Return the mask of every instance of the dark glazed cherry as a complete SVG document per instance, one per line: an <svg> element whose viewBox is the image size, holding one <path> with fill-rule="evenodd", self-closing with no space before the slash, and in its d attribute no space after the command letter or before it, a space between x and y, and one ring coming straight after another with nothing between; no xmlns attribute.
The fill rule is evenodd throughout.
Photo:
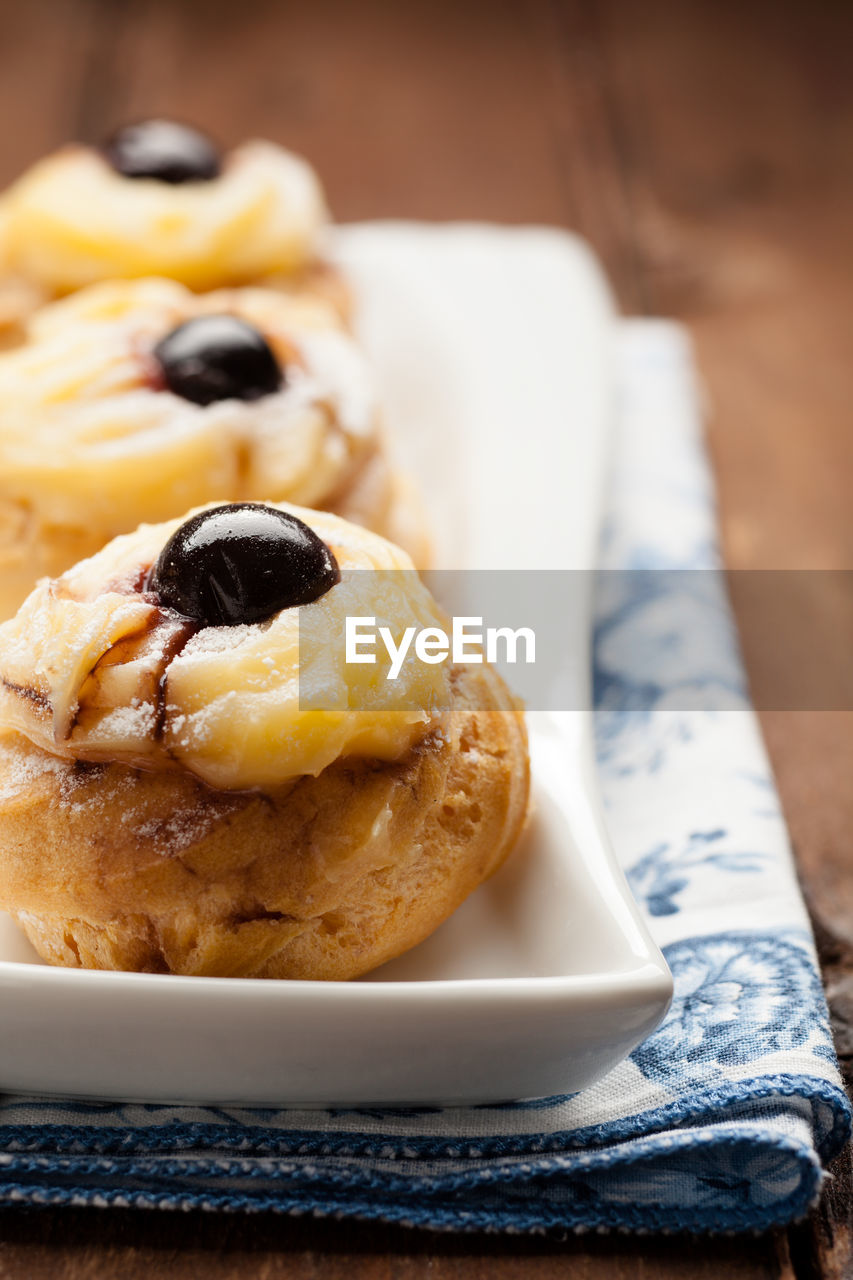
<svg viewBox="0 0 853 1280"><path fill-rule="evenodd" d="M116 172L131 179L152 179L173 185L212 180L221 172L221 159L218 149L206 135L191 127L166 120L155 119L127 126L117 131L104 146L103 152L107 160Z"/></svg>
<svg viewBox="0 0 853 1280"><path fill-rule="evenodd" d="M284 609L312 602L326 593L339 579L340 571L330 548L300 519L260 503L227 504L199 513L181 525L166 544L149 574L146 589L158 595L160 605L207 626L225 626L261 622Z"/></svg>
<svg viewBox="0 0 853 1280"><path fill-rule="evenodd" d="M234 398L251 401L278 391L283 384L283 373L270 347L260 332L250 324L232 315L222 314L197 317L182 324L160 341L153 353L159 365L166 385L170 391L196 404L207 405L216 401Z"/></svg>

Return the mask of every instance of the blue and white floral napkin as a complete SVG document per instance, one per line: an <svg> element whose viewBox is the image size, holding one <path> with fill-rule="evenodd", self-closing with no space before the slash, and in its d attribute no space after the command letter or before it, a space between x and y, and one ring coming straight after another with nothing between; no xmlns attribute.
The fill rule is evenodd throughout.
<svg viewBox="0 0 853 1280"><path fill-rule="evenodd" d="M600 770L613 838L675 976L676 998L664 1024L608 1077L586 1092L494 1106L447 1109L290 1111L96 1104L6 1096L0 1100L0 1201L27 1203L256 1210L366 1218L453 1230L562 1231L592 1228L724 1230L759 1229L801 1216L819 1193L824 1165L850 1134L850 1110L837 1072L809 925L794 876L788 840L754 715L748 708L728 611L720 606L718 575L707 574L708 669L699 678L668 593L673 575L603 573L595 645ZM645 320L624 326L622 408L603 564L606 569L712 569L716 564L713 497L701 440L690 352L679 328Z"/></svg>

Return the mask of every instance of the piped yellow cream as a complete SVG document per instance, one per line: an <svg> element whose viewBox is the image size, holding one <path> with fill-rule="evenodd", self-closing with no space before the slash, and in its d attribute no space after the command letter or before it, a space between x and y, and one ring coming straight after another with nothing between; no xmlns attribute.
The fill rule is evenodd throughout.
<svg viewBox="0 0 853 1280"><path fill-rule="evenodd" d="M245 282L275 273L298 271L316 256L319 238L328 218L323 193L314 171L304 160L273 144L256 141L239 146L226 159L221 175L210 181L173 185L151 179L129 179L114 171L97 149L71 145L36 164L10 188L4 200L5 256L10 268L54 293L70 292L93 282L119 277L167 276L200 291Z"/></svg>
<svg viewBox="0 0 853 1280"><path fill-rule="evenodd" d="M215 498L272 498L317 506L344 485L351 472L377 443L378 413L370 377L362 355L329 306L257 289L220 291L199 297L167 279L101 284L41 310L31 324L27 342L0 357L0 497L25 502L47 522L74 525L81 523L102 533L101 542L146 520L158 520ZM250 403L231 399L201 407L160 387L151 351L173 328L195 316L232 314L259 329L285 371L282 391Z"/></svg>
<svg viewBox="0 0 853 1280"><path fill-rule="evenodd" d="M388 680L388 663L347 663L344 637L346 617L369 615L399 641L408 627L443 626L444 617L405 553L383 538L331 515L280 504L280 509L300 517L331 548L341 571L340 581L313 603L282 610L263 622L245 625L194 628L143 591L147 574L181 520L139 527L56 579L41 581L14 618L0 626L0 730L16 730L55 756L86 761L114 761L142 768L182 767L219 789L273 788L299 776L317 774L339 757L357 756L389 761L402 757L417 741L440 728L450 700L447 668L408 657L392 685Z"/></svg>

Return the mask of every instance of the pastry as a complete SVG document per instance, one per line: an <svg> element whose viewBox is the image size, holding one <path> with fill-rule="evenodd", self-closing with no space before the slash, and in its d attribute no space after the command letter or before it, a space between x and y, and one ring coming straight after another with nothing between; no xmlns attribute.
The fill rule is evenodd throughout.
<svg viewBox="0 0 853 1280"><path fill-rule="evenodd" d="M509 854L524 822L528 792L528 761L522 712L495 671L485 665L404 663L392 693L384 667L346 663L340 638L346 616L372 614L398 636L407 625L440 626L443 617L405 554L384 539L331 515L281 505L239 504L202 509L183 520L140 527L54 580L40 582L15 618L0 626L0 905L13 914L45 960L60 965L205 975L345 979L362 974L423 940Z"/></svg>
<svg viewBox="0 0 853 1280"><path fill-rule="evenodd" d="M386 460L371 379L360 351L328 302L252 288L195 294L173 281L149 279L98 284L39 310L29 323L27 342L0 355L0 620L11 615L41 575L54 576L144 520L162 520L213 500L286 500L329 509L405 542L421 565L427 553L413 495Z"/></svg>
<svg viewBox="0 0 853 1280"><path fill-rule="evenodd" d="M0 206L0 321L7 333L27 315L36 299L47 300L106 279L168 276L197 291L258 282L272 283L284 289L324 294L344 311L348 304L346 287L336 270L323 260L321 244L328 217L322 190L314 171L304 160L269 142L249 141L224 156L202 132L173 122L154 119L122 129L100 148L72 144L36 164L7 191Z"/></svg>
<svg viewBox="0 0 853 1280"><path fill-rule="evenodd" d="M23 328L27 319L45 299L45 291L37 284L14 269L11 259L8 230L9 226L8 210L0 198L0 349L15 345L21 340Z"/></svg>

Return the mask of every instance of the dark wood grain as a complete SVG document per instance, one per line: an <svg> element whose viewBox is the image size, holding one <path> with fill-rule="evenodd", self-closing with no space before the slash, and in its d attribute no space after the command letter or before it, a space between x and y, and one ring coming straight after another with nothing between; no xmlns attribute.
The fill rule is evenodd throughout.
<svg viewBox="0 0 853 1280"><path fill-rule="evenodd" d="M517 0L513 3L449 0L318 0L298 7L273 0L0 0L0 182L67 136L96 137L127 118L161 112L199 120L229 142L251 133L273 137L309 154L321 170L339 218L407 217L539 221L575 227L597 248L626 310L678 316L690 324L712 406L710 441L719 486L722 535L727 563L734 568L853 567L850 304L853 269L853 90L848 64L853 28L851 5L763 0L728 6L713 0ZM398 1277L642 1280L660 1277L814 1280L851 1274L849 1157L843 1158L819 1212L805 1226L758 1240L717 1242L584 1237L564 1245L413 1235L377 1228L252 1218L84 1211L0 1212L0 1277L346 1277L363 1280ZM853 787L853 712L766 711L761 718L818 931L842 1054L853 1057ZM747 646L755 676L761 677L762 648Z"/></svg>
<svg viewBox="0 0 853 1280"><path fill-rule="evenodd" d="M583 1237L558 1247L548 1242L477 1236L469 1238L371 1227L366 1225L289 1222L274 1217L132 1212L67 1212L0 1213L0 1276L42 1280L146 1280L209 1280L382 1280L570 1280L773 1280L793 1280L785 1237L704 1242L698 1248L667 1238Z"/></svg>

